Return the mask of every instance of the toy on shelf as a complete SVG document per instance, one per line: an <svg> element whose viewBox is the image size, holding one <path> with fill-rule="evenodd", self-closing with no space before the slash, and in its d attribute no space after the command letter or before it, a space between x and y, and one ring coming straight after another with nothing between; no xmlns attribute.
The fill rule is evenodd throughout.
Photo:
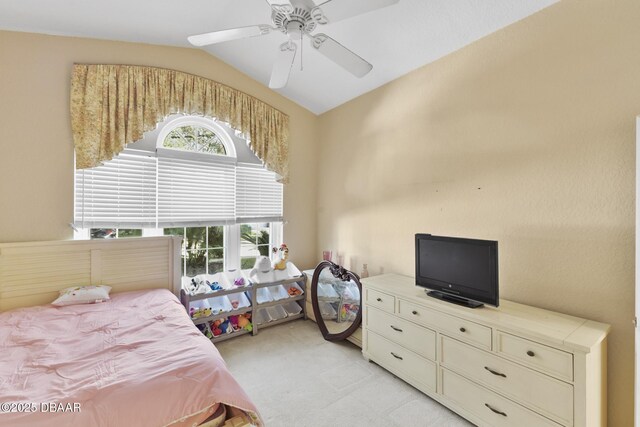
<svg viewBox="0 0 640 427"><path fill-rule="evenodd" d="M257 258L253 269L250 269L249 276L252 281L256 283L265 283L274 281L274 275L271 263L268 257L264 256L261 256Z"/></svg>
<svg viewBox="0 0 640 427"><path fill-rule="evenodd" d="M195 295L202 294L210 292L211 288L208 282L200 277L196 276L196 277L192 278L188 286L187 290L191 295Z"/></svg>
<svg viewBox="0 0 640 427"><path fill-rule="evenodd" d="M211 330L208 326L207 324L199 324L201 325L197 325L198 329L208 338L210 339L214 337L214 336Z"/></svg>
<svg viewBox="0 0 640 427"><path fill-rule="evenodd" d="M293 297L298 296L302 294L302 292L299 288L292 286L290 288L289 286L288 292L289 296Z"/></svg>
<svg viewBox="0 0 640 427"><path fill-rule="evenodd" d="M225 318L219 326L220 330L223 332L221 333L228 333L226 334L233 332L233 327L232 327L228 318Z"/></svg>
<svg viewBox="0 0 640 427"><path fill-rule="evenodd" d="M276 270L287 270L287 263L289 252L287 245L283 243L279 248L273 248L274 261L273 262L273 268Z"/></svg>
<svg viewBox="0 0 640 427"><path fill-rule="evenodd" d="M220 326L222 323L222 319L218 319L213 322L212 322L210 326L211 326L212 332L215 337L219 336L222 334L222 330L220 327Z"/></svg>
<svg viewBox="0 0 640 427"><path fill-rule="evenodd" d="M236 331L240 329L239 324L239 316L237 315L231 315L233 316L229 316L229 321L234 331Z"/></svg>
<svg viewBox="0 0 640 427"><path fill-rule="evenodd" d="M207 280L207 283L212 291L222 290L223 289L217 281L210 283Z"/></svg>
<svg viewBox="0 0 640 427"><path fill-rule="evenodd" d="M239 327L248 331L251 332L253 329L252 323L250 321L251 317L251 313L247 313L239 315L238 314L238 318L237 322Z"/></svg>
<svg viewBox="0 0 640 427"><path fill-rule="evenodd" d="M191 307L190 310L190 315L192 319L196 319L208 317L212 315L212 309L208 307L197 308Z"/></svg>
<svg viewBox="0 0 640 427"><path fill-rule="evenodd" d="M242 287L245 286L246 282L244 278L245 277L236 277L238 278L234 279L234 286L238 287Z"/></svg>

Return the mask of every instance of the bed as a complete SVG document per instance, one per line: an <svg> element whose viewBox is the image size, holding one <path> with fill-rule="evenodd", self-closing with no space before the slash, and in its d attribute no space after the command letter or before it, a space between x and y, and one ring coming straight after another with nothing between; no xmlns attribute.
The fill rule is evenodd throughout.
<svg viewBox="0 0 640 427"><path fill-rule="evenodd" d="M242 415L254 425L263 425L257 409L230 373L215 346L196 329L176 296L180 280L179 258L180 238L159 237L147 239L101 241L0 244L0 389L0 403L12 403L0 412L0 425L25 426L198 426L227 408L232 415ZM112 286L111 300L100 303L55 307L49 304L64 287L91 283Z"/></svg>

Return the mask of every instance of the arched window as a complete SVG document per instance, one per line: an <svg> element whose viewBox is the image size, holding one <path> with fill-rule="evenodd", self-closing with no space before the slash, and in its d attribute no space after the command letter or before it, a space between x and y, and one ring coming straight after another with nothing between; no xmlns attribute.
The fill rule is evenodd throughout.
<svg viewBox="0 0 640 427"><path fill-rule="evenodd" d="M258 256L267 255L282 242L283 218L283 188L276 175L259 164L238 161L236 149L228 128L209 118L193 116L181 116L168 121L142 148L128 148L102 166L76 171L74 222L77 229L76 238L116 238L159 235L178 235L183 237L182 258L184 276L217 273L221 271L252 268Z"/></svg>
<svg viewBox="0 0 640 427"><path fill-rule="evenodd" d="M167 123L159 134L157 142L157 148L194 152L203 154L236 157L235 148L230 137L223 127L218 124L212 119L202 117L187 116L174 119Z"/></svg>

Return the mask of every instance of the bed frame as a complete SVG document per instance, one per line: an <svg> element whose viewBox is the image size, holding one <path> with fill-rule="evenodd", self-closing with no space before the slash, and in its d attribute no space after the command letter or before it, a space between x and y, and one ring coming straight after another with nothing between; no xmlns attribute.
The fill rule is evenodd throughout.
<svg viewBox="0 0 640 427"><path fill-rule="evenodd" d="M112 292L119 292L157 288L167 288L178 296L181 282L181 237L173 236L143 238L35 242L17 243L0 243L0 312L21 307L47 304L51 302L59 295L59 291L68 287L82 285L107 285L112 287Z"/></svg>

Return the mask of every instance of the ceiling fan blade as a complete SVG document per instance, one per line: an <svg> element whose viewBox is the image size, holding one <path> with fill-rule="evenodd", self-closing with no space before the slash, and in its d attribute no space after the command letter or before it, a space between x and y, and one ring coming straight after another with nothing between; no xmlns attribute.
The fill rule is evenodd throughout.
<svg viewBox="0 0 640 427"><path fill-rule="evenodd" d="M269 88L276 89L282 88L286 86L296 54L296 44L292 42L286 42L281 45L276 61L273 66L272 72L269 84Z"/></svg>
<svg viewBox="0 0 640 427"><path fill-rule="evenodd" d="M373 66L362 58L325 34L318 34L312 37L312 44L319 52L357 77L362 77L372 70Z"/></svg>
<svg viewBox="0 0 640 427"><path fill-rule="evenodd" d="M269 5L273 10L274 12L279 13L283 13L287 15L291 14L294 10L294 8L290 1L291 0L266 0Z"/></svg>
<svg viewBox="0 0 640 427"><path fill-rule="evenodd" d="M320 24L325 24L335 22L398 3L400 0L369 0L365 1L357 0L329 0L314 8L311 12L312 17Z"/></svg>
<svg viewBox="0 0 640 427"><path fill-rule="evenodd" d="M189 36L188 41L195 46L203 46L250 37L265 35L269 33L272 28L268 25L257 25L255 26L249 26L223 30L197 35Z"/></svg>

